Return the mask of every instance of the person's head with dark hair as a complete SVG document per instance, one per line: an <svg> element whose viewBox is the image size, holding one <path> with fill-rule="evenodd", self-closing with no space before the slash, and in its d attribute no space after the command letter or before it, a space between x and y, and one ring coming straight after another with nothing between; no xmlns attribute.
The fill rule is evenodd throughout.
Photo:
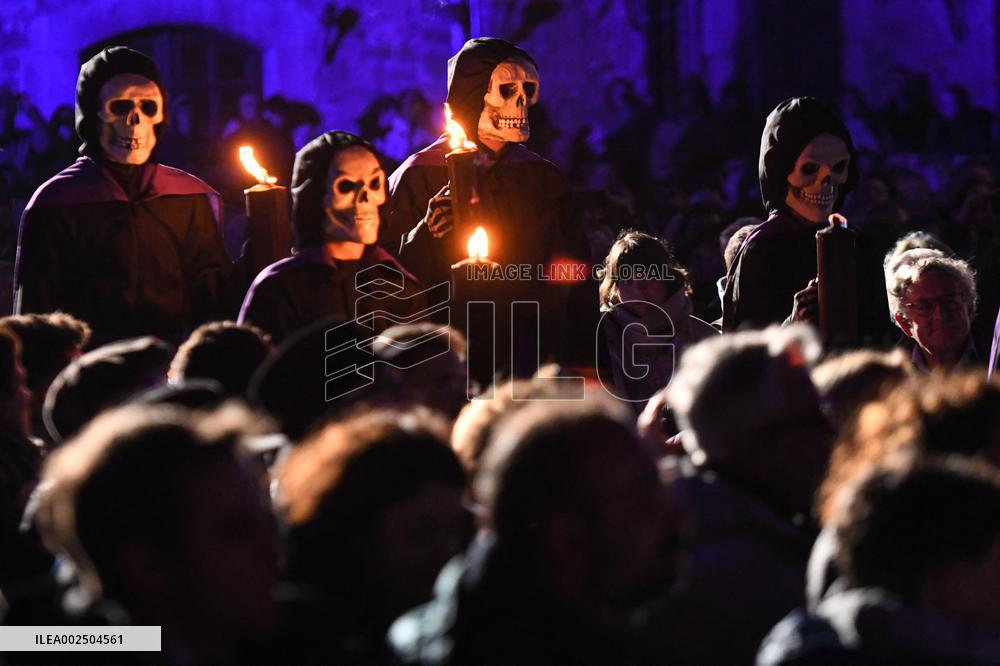
<svg viewBox="0 0 1000 666"><path fill-rule="evenodd" d="M599 300L602 311L608 311L616 306L628 302L625 307L638 309L643 307L641 301L662 304L679 291L688 296L692 293L686 270L675 259L665 241L649 234L633 229L621 231L604 261L599 289Z"/></svg>
<svg viewBox="0 0 1000 666"><path fill-rule="evenodd" d="M908 357L902 350L897 349L890 352L881 352L873 350L857 350L837 355L823 361L811 373L813 381L836 426L841 428L849 424L860 408L898 386L913 379L913 369Z"/></svg>
<svg viewBox="0 0 1000 666"><path fill-rule="evenodd" d="M79 153L94 158L123 164L140 165L147 162L166 123L166 96L156 64L145 54L123 46L115 46L104 49L81 66L76 91L75 127L82 142Z"/></svg>
<svg viewBox="0 0 1000 666"><path fill-rule="evenodd" d="M736 256L746 239L760 221L758 219L755 223L747 224L736 229L728 238L723 250L723 258L727 273L731 268ZM738 222L747 219L742 217Z"/></svg>
<svg viewBox="0 0 1000 666"><path fill-rule="evenodd" d="M32 394L26 383L26 373L21 361L22 353L22 344L18 336L10 329L0 325L0 427L11 431L22 437L31 436L31 414L30 409Z"/></svg>
<svg viewBox="0 0 1000 666"><path fill-rule="evenodd" d="M53 111L50 117L48 126L52 139L59 142L70 142L73 138L75 134L75 113L73 107L67 104L59 104Z"/></svg>
<svg viewBox="0 0 1000 666"><path fill-rule="evenodd" d="M878 467L864 476L848 494L834 522L839 547L837 561L849 586L860 588L880 588L900 597L906 604L930 610L964 625L991 627L994 633L1000 625L1000 597L996 593L1000 580L1000 478L995 468L958 457L925 460Z"/></svg>
<svg viewBox="0 0 1000 666"><path fill-rule="evenodd" d="M842 430L832 453L830 467L819 493L818 506L821 520L825 524L832 520L838 499L852 481L883 460L898 452L913 452L917 454L948 455L953 454L981 458L994 465L1000 465L1000 383L988 379L979 369L948 374L936 373L922 377L916 382L903 382L882 398L863 406L851 426Z"/></svg>
<svg viewBox="0 0 1000 666"><path fill-rule="evenodd" d="M232 397L245 398L253 374L273 348L269 337L256 326L225 321L208 323L198 327L178 349L171 363L169 374L172 383L195 379L214 380L219 384L225 393Z"/></svg>
<svg viewBox="0 0 1000 666"><path fill-rule="evenodd" d="M359 413L328 425L294 449L280 471L278 501L288 526L288 577L295 582L314 586L344 620L364 632L374 632L381 639L390 622L399 614L429 598L435 578L444 564L464 547L472 527L461 501L466 484L464 471L447 444L448 426L440 418L421 408L408 411L377 410Z"/></svg>
<svg viewBox="0 0 1000 666"><path fill-rule="evenodd" d="M42 419L42 410L48 388L55 378L67 365L80 356L90 339L91 331L86 323L66 313L56 313L15 315L0 319L0 326L14 332L21 341L21 360L27 375L27 386L33 392L32 409L32 418L34 434L42 437L46 435Z"/></svg>
<svg viewBox="0 0 1000 666"><path fill-rule="evenodd" d="M57 375L46 394L43 410L43 422L53 442L60 442L73 435L90 420L103 410L124 403L130 396L164 382L174 349L168 342L148 336L108 344L93 350L74 360Z"/></svg>
<svg viewBox="0 0 1000 666"><path fill-rule="evenodd" d="M810 328L803 326L773 326L763 330L736 333L701 342L686 351L667 389L667 398L682 429L684 446L696 466L727 471L758 488L766 488L773 502L790 515L810 512L813 495L825 472L832 441L832 428L821 406L818 393L809 373L821 353L819 342Z"/></svg>
<svg viewBox="0 0 1000 666"><path fill-rule="evenodd" d="M236 451L252 420L246 410L232 405L214 413L200 414L169 406L142 405L125 407L105 413L49 457L45 466L34 516L47 548L71 562L88 600L120 603L135 624L163 625L165 642L201 658L227 653L240 639L251 639L269 629L274 619L273 589L277 557L274 526L252 470Z"/></svg>
<svg viewBox="0 0 1000 666"><path fill-rule="evenodd" d="M298 248L336 243L357 246L373 245L377 240L380 222L380 210L386 199L386 178L380 158L374 147L367 140L346 132L331 130L308 142L296 155L292 183L292 215Z"/></svg>
<svg viewBox="0 0 1000 666"><path fill-rule="evenodd" d="M422 323L392 326L381 333L372 343L372 351L381 362L377 367L376 383L388 374L392 383L401 387L407 401L426 406L441 413L450 419L455 419L468 401L467 394L466 342L463 335L456 329L426 322Z"/></svg>
<svg viewBox="0 0 1000 666"><path fill-rule="evenodd" d="M848 129L835 112L824 103L814 97L797 97L783 101L769 114L762 136L759 160L759 179L765 210L769 215L776 211L790 212L812 223L825 223L829 214L842 206L845 197L855 186L859 178L855 149Z"/></svg>
<svg viewBox="0 0 1000 666"><path fill-rule="evenodd" d="M647 595L653 595L660 580L666 523L662 492L652 454L634 428L632 411L609 399L581 401L533 402L497 425L475 480L476 497L484 504L490 530L495 534L498 555L525 584L540 586L577 612L604 619L629 610Z"/></svg>
<svg viewBox="0 0 1000 666"><path fill-rule="evenodd" d="M451 445L470 478L475 478L490 440L499 424L512 414L538 401L571 400L577 394L565 384L536 378L532 379L511 380L496 383L486 392L466 404L456 419L451 434Z"/></svg>

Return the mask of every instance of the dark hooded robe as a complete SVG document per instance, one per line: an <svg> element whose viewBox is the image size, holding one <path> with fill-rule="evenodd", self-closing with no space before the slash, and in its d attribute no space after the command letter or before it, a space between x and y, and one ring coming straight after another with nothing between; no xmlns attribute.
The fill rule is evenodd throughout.
<svg viewBox="0 0 1000 666"><path fill-rule="evenodd" d="M348 261L331 258L325 247L327 240L343 240L342 232L328 223L324 207L330 164L339 152L359 145L378 157L370 143L346 132L327 132L300 149L296 157L292 182L293 222L298 250L294 255L270 265L256 277L245 297L238 321L259 326L278 342L313 322L330 317L368 321L374 334L396 323L408 323L419 318L426 302L420 283L393 257L377 245L367 245L359 260ZM369 319L368 315L381 309L386 315ZM379 298L375 291L381 291L388 298Z"/></svg>
<svg viewBox="0 0 1000 666"><path fill-rule="evenodd" d="M237 272L226 253L220 231L221 199L211 187L187 172L157 164L152 158L143 165L119 164L106 159L100 146L100 89L110 78L123 73L139 74L161 86L154 63L143 54L120 46L104 50L81 67L76 94L76 130L82 141L80 159L37 189L22 216L15 273L15 313L65 311L91 324L94 346L118 339L151 335L176 343L201 322L226 315L228 290ZM159 136L163 122L154 128Z"/></svg>
<svg viewBox="0 0 1000 666"><path fill-rule="evenodd" d="M476 172L481 214L487 220L490 237L489 258L503 265L530 265L530 278L505 283L505 297L540 302L541 359L552 355L559 340L565 341L566 328L580 327L567 319L567 309L582 312L596 311L596 288L593 295L562 285L557 287L541 278L553 260L587 261L586 243L582 231L573 225L569 213L569 186L556 166L520 144L507 143L499 154L494 154L479 141L478 124L494 67L514 56L534 62L526 52L507 41L493 38L470 39L448 63L448 103L454 116L480 151ZM387 222L381 237L386 246L399 253L400 260L426 285L436 285L450 280L450 266L465 257L455 230L440 239L433 237L424 221L429 200L449 182L445 156L450 150L446 134L432 144L408 158L389 178L390 203ZM524 371L530 373L536 360L526 358L538 355L533 351L526 356ZM497 354L497 361L505 367L504 354ZM585 304L575 308L566 304L571 302ZM586 321L593 330L592 316ZM534 350L535 341L525 344ZM532 321L528 327L539 327Z"/></svg>
<svg viewBox="0 0 1000 666"><path fill-rule="evenodd" d="M851 158L846 182L839 188L834 210L840 209L846 196L858 182L857 157L848 129L832 110L815 98L801 97L783 101L768 116L762 137L759 164L760 187L768 219L752 231L739 250L728 275L723 304L723 332L729 332L744 328L761 328L786 321L792 313L795 293L804 289L817 273L816 232L824 226L798 217L785 203L788 187L787 178L804 148L817 136L827 133L841 138L846 145ZM861 343L880 345L886 343L891 327L880 257L874 257L862 234L857 235L858 326Z"/></svg>
<svg viewBox="0 0 1000 666"><path fill-rule="evenodd" d="M478 144L486 162L496 160L491 166L480 163L477 169L484 216L490 220L490 258L502 264L541 264L556 256L585 256L578 252L581 242L568 226L568 185L557 167L520 144L507 144L499 155L494 155L478 141L478 124L493 69L505 60L515 56L534 62L526 52L507 41L491 38L476 38L468 41L448 63L448 105L470 139ZM463 258L450 251L455 231L437 240L422 222L430 199L449 182L445 156L450 150L447 136L443 136L434 143L408 158L389 178L390 210L382 241L400 248L400 260L428 285L448 280L450 265Z"/></svg>

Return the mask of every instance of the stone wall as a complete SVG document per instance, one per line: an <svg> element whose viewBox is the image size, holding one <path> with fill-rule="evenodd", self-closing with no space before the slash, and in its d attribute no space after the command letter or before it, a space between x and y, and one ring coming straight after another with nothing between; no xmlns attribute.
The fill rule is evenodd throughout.
<svg viewBox="0 0 1000 666"><path fill-rule="evenodd" d="M968 90L975 104L993 110L998 110L997 0L841 0L842 68L844 81L858 86L872 105L880 106L895 92L899 77L895 68L904 67L915 72L927 74L936 90L953 83L961 84Z"/></svg>

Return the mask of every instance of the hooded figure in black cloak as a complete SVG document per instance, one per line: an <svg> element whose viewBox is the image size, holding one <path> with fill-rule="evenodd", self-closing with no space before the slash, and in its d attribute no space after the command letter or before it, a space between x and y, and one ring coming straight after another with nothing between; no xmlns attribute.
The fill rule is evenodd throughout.
<svg viewBox="0 0 1000 666"><path fill-rule="evenodd" d="M539 82L536 64L526 52L509 42L494 38L470 39L448 63L448 104L455 118L478 149L476 167L481 216L489 236L489 258L501 264L530 264L533 272L557 258L574 261L588 256L583 232L570 226L568 185L556 166L520 144L529 138L528 110L538 98ZM399 253L400 259L424 284L437 284L450 280L450 265L464 258L465 238L455 240L450 201L444 190L449 180L445 156L450 150L447 134L432 144L410 157L389 177L390 211L382 241ZM505 285L511 295L542 303L541 343L543 356L557 334L547 322L566 320L552 312L546 301L566 303L566 295L549 288L536 278ZM596 312L596 288L591 306Z"/></svg>
<svg viewBox="0 0 1000 666"><path fill-rule="evenodd" d="M825 226L830 213L840 209L846 196L857 184L859 177L854 146L847 128L831 109L814 97L798 97L781 102L768 116L762 137L759 164L760 187L768 219L751 232L740 249L729 272L723 304L723 332L745 328L763 328L770 324L797 321L818 324L816 232ZM863 238L857 235L859 330L861 341L868 344L885 344L890 323L880 259L871 255Z"/></svg>
<svg viewBox="0 0 1000 666"><path fill-rule="evenodd" d="M552 256L565 214L567 187L557 168L519 143L530 137L527 112L538 96L538 73L534 62L525 51L506 41L490 37L469 40L448 63L448 104L456 120L479 149L477 170L481 208L490 241L490 258L500 263L542 263ZM450 265L464 258L453 250L463 250L466 239L455 239L449 200L442 192L449 180L445 156L450 151L447 134L409 158L390 177L390 213L383 241L400 249L400 260L424 282L431 285L450 279Z"/></svg>
<svg viewBox="0 0 1000 666"><path fill-rule="evenodd" d="M377 245L381 209L386 200L386 177L379 158L369 142L347 132L333 131L319 136L301 149L296 156L292 181L293 220L297 251L294 255L268 266L257 276L247 293L239 317L239 322L260 326L278 343L292 333L320 319L333 316L343 319L368 319L375 334L395 323L411 321L419 317L426 301L419 283L398 261ZM373 288L391 296L387 298L372 297ZM375 311L385 311L389 316L365 317Z"/></svg>
<svg viewBox="0 0 1000 666"><path fill-rule="evenodd" d="M150 157L165 123L165 96L155 64L144 54L124 47L113 47L100 52L81 67L76 90L75 126L82 143L78 160L42 185L33 195L22 217L15 274L15 313L65 311L91 324L94 347L119 338L152 335L176 343L200 323L226 314L223 309L241 271L230 263L220 232L221 198L209 185L183 171L159 164Z"/></svg>

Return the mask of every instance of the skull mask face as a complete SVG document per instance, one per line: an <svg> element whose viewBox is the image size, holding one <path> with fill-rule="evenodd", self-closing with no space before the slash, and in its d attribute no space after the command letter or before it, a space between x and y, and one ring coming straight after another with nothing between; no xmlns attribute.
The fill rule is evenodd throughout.
<svg viewBox="0 0 1000 666"><path fill-rule="evenodd" d="M478 136L491 142L514 143L526 141L530 135L528 119L528 109L537 102L539 93L539 79L536 67L524 58L513 57L497 65L493 70L487 92L484 98L484 107L478 123Z"/></svg>
<svg viewBox="0 0 1000 666"><path fill-rule="evenodd" d="M379 224L379 207L386 202L385 185L385 174L375 156L364 147L354 146L343 150L335 156L329 168L324 206L329 223L326 234L327 240L355 242L370 245L376 243Z"/></svg>
<svg viewBox="0 0 1000 666"><path fill-rule="evenodd" d="M163 101L161 91L156 83L144 77L134 74L119 74L109 79L101 88L101 105L98 116L101 121L100 144L105 156L116 163L139 165L147 162L156 143L155 126L163 121Z"/></svg>
<svg viewBox="0 0 1000 666"><path fill-rule="evenodd" d="M847 181L850 156L847 146L843 140L831 134L821 134L813 139L803 150L797 160L794 168L787 178L789 186L785 202L790 209L806 220L818 223L825 222L831 213L838 196L839 188Z"/></svg>

